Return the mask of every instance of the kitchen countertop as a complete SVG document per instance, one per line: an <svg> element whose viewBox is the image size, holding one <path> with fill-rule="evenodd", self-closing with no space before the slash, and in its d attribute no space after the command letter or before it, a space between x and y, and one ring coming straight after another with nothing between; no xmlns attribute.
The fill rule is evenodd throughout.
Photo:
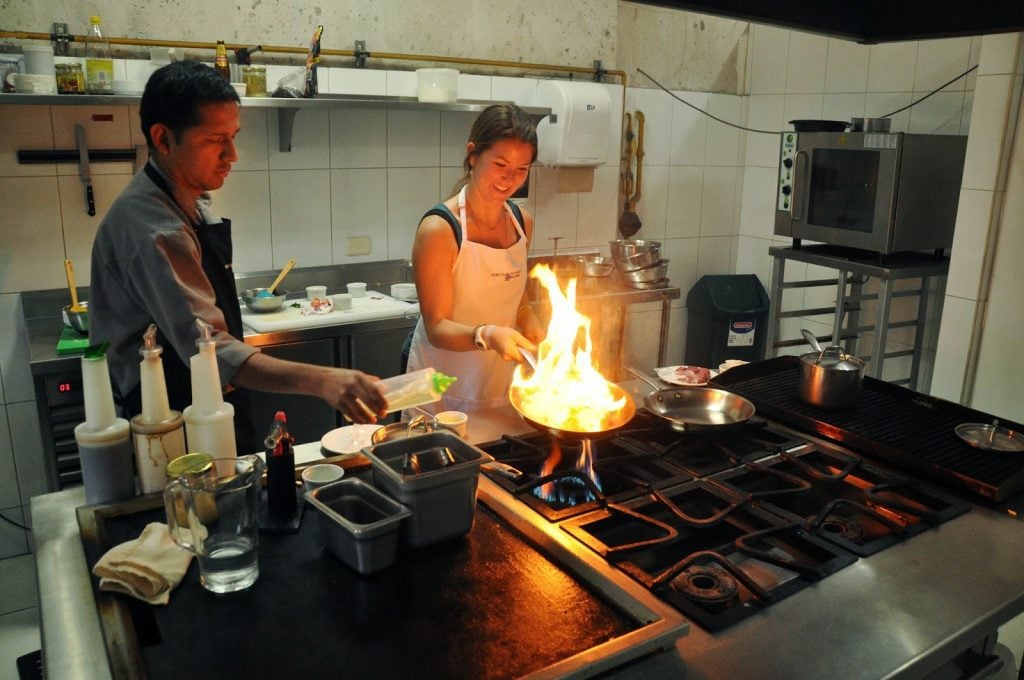
<svg viewBox="0 0 1024 680"><path fill-rule="evenodd" d="M1024 549L1024 524L1005 515L976 505L967 513L833 574L819 586L808 588L714 635L694 624L674 649L616 669L608 677L623 678L685 677L698 679L752 677L767 678L918 678L1024 611L1024 574L1019 565ZM110 674L74 509L85 502L81 487L32 498L32 518L36 541L44 658L50 678L109 678ZM530 431L510 406L471 416L469 439L477 444L496 439L502 434ZM310 461L320 454L318 442L297 446L297 458Z"/></svg>

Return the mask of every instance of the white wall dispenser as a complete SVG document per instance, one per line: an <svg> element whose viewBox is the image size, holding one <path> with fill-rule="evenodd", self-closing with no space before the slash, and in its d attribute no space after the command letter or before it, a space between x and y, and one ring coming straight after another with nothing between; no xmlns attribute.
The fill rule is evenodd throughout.
<svg viewBox="0 0 1024 680"><path fill-rule="evenodd" d="M538 163L548 166L559 167L565 166L576 167L596 166L605 163L610 132L610 95L605 87L597 83L558 81L541 81L533 94L531 105L550 108L553 115L545 118L538 123Z"/></svg>

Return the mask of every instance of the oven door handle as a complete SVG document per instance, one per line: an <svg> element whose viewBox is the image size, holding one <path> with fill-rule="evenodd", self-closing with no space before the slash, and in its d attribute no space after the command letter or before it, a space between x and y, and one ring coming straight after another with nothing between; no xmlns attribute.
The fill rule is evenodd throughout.
<svg viewBox="0 0 1024 680"><path fill-rule="evenodd" d="M800 205L798 198L797 188L801 185L801 175L800 171L803 166L800 162L801 156L808 159L808 153L804 150L798 150L794 156L792 193L791 198L793 204L792 221L802 221L803 217L802 213L798 212Z"/></svg>

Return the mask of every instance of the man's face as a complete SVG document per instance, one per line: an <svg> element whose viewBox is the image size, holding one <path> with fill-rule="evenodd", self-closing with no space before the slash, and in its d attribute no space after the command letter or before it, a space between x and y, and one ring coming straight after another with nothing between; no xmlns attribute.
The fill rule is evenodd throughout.
<svg viewBox="0 0 1024 680"><path fill-rule="evenodd" d="M197 194L218 189L222 186L234 162L238 159L234 139L240 128L239 121L238 104L232 102L203 104L200 108L200 122L177 137L167 129L163 144L158 144L158 151L163 157L164 167L182 187Z"/></svg>

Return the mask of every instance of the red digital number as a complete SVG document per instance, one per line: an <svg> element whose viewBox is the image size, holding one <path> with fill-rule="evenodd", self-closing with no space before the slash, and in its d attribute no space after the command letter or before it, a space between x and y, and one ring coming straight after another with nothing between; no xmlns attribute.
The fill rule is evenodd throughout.
<svg viewBox="0 0 1024 680"><path fill-rule="evenodd" d="M64 393L72 391L72 384L68 382L64 382L59 384L58 388L59 392Z"/></svg>

